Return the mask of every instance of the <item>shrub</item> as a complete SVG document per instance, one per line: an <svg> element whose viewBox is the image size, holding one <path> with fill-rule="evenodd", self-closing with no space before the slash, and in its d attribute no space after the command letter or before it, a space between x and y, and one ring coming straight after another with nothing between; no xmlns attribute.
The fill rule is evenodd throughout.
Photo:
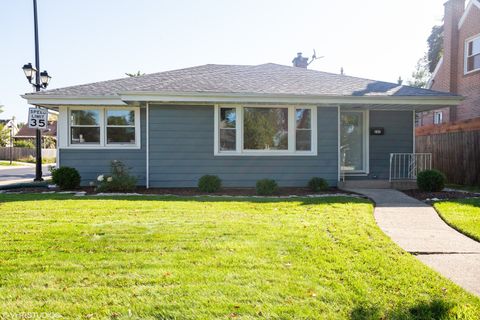
<svg viewBox="0 0 480 320"><path fill-rule="evenodd" d="M29 155L28 157L19 159L17 160L20 162L32 163L36 163L36 157ZM42 157L42 164L47 164L56 163L56 158L48 158Z"/></svg>
<svg viewBox="0 0 480 320"><path fill-rule="evenodd" d="M278 185L275 180L269 179L261 179L263 180L258 180L256 184L256 193L259 195L271 195L277 193L278 193Z"/></svg>
<svg viewBox="0 0 480 320"><path fill-rule="evenodd" d="M51 171L52 177L52 182L57 185L60 189L65 190L75 189L79 187L81 179L80 175L76 169L69 167L61 167L57 169L52 167Z"/></svg>
<svg viewBox="0 0 480 320"><path fill-rule="evenodd" d="M218 176L212 175L204 175L199 179L198 183L198 187L200 191L209 193L216 192L221 188L221 180Z"/></svg>
<svg viewBox="0 0 480 320"><path fill-rule="evenodd" d="M417 176L417 183L418 187L421 191L430 192L437 192L442 190L445 186L446 177L442 172L435 170L427 170L420 172Z"/></svg>
<svg viewBox="0 0 480 320"><path fill-rule="evenodd" d="M111 162L111 176L100 175L97 179L99 182L97 189L98 192L130 192L135 190L136 185L137 181L136 177L130 175L128 169L123 162L115 160Z"/></svg>
<svg viewBox="0 0 480 320"><path fill-rule="evenodd" d="M35 146L33 142L29 140L14 140L13 145L14 143L14 147L23 148L35 148Z"/></svg>
<svg viewBox="0 0 480 320"><path fill-rule="evenodd" d="M325 179L317 177L313 177L308 183L308 187L314 192L326 191L329 187L327 182Z"/></svg>

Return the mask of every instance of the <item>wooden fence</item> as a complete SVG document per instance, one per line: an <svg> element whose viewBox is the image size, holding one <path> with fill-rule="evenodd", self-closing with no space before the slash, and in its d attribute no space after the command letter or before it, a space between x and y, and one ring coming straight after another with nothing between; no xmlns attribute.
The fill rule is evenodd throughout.
<svg viewBox="0 0 480 320"><path fill-rule="evenodd" d="M480 118L467 121L441 125L418 128L416 132L416 152L425 153L432 153L432 167L445 173L449 182L457 184L476 185L480 185Z"/></svg>
<svg viewBox="0 0 480 320"><path fill-rule="evenodd" d="M26 148L12 147L14 148L6 147L0 147L0 160L10 160L10 148L11 150L12 156L12 160L16 161L17 160L28 158L30 156L36 157L35 156L35 149L33 148ZM56 158L56 149L42 149L42 157L45 158Z"/></svg>

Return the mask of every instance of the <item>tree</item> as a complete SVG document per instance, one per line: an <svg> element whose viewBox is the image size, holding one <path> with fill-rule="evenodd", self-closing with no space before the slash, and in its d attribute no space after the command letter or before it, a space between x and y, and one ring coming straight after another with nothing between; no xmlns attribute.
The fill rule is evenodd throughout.
<svg viewBox="0 0 480 320"><path fill-rule="evenodd" d="M428 67L430 74L434 71L443 54L443 32L444 28L442 24L441 26L435 26L433 27L430 35L427 40L428 46Z"/></svg>
<svg viewBox="0 0 480 320"><path fill-rule="evenodd" d="M429 71L429 67L428 66L429 64L427 60L427 56L426 54L420 59L419 59L414 70L411 75L413 77L407 81L410 86L422 88L426 88L427 86L428 81L431 75Z"/></svg>
<svg viewBox="0 0 480 320"><path fill-rule="evenodd" d="M126 73L124 74L130 77L136 77L145 75L145 73L140 72L142 71L138 71L135 73Z"/></svg>

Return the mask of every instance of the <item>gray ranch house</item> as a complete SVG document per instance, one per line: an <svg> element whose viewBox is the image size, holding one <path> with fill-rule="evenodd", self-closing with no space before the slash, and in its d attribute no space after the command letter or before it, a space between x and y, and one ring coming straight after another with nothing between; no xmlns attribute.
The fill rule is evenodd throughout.
<svg viewBox="0 0 480 320"><path fill-rule="evenodd" d="M253 187L257 180L265 178L275 179L281 186L305 186L310 178L316 176L324 178L333 186L345 181L384 181L413 178L418 170L428 167L429 160L415 153L415 111L426 111L460 104L461 97L447 93L289 66L268 63L259 65L206 65L139 76L56 89L23 95L30 104L58 111L58 165L77 168L82 177L82 184L87 185L100 174L109 173L111 160L122 160L138 178L139 185L150 187L194 187L203 174L219 175L226 187Z"/></svg>

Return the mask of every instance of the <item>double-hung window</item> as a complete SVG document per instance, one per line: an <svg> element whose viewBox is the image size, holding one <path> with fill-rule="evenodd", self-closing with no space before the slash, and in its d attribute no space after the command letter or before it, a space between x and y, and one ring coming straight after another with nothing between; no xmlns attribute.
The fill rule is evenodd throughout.
<svg viewBox="0 0 480 320"><path fill-rule="evenodd" d="M284 106L219 106L215 107L215 155L316 155L316 145L316 107Z"/></svg>
<svg viewBox="0 0 480 320"><path fill-rule="evenodd" d="M475 71L480 70L480 35L466 41L465 48L465 73L469 73Z"/></svg>
<svg viewBox="0 0 480 320"><path fill-rule="evenodd" d="M85 144L90 145L100 145L100 135L101 127L100 110L72 110L70 114L70 124L71 138L70 143L73 145Z"/></svg>
<svg viewBox="0 0 480 320"><path fill-rule="evenodd" d="M95 107L81 108L69 107L66 112L60 114L68 114L68 116L60 120L60 125L70 132L65 136L69 136L68 141L60 141L60 147L83 148L140 148L140 129L139 108L115 107Z"/></svg>

